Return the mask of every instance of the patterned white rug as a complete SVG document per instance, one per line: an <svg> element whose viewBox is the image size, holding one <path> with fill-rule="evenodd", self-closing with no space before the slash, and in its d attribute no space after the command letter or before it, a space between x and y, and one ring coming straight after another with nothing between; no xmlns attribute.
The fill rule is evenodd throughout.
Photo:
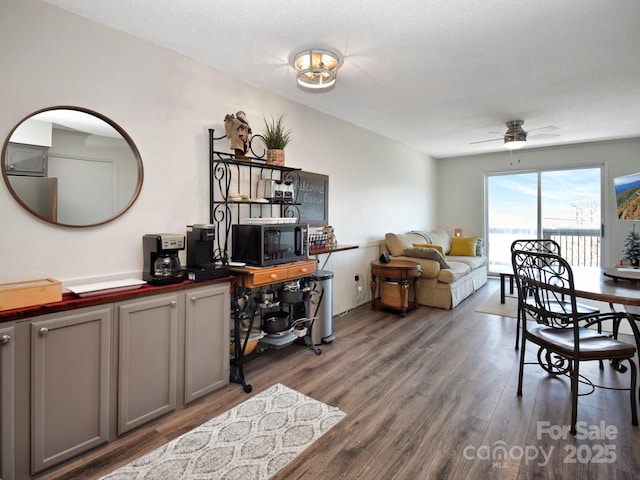
<svg viewBox="0 0 640 480"><path fill-rule="evenodd" d="M270 478L347 415L337 408L327 405L280 384L276 384L228 411L130 463L102 478L106 480L209 480L213 479L236 480L261 480Z"/></svg>

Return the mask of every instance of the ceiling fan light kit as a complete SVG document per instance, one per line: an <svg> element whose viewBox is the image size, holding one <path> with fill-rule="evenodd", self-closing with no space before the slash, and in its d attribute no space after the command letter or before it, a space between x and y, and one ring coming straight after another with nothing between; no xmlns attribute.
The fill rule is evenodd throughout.
<svg viewBox="0 0 640 480"><path fill-rule="evenodd" d="M338 68L341 64L341 59L338 54L327 50L317 49L307 49L296 54L293 61L293 66L296 71L297 84L304 89L319 91L330 89L335 85Z"/></svg>
<svg viewBox="0 0 640 480"><path fill-rule="evenodd" d="M527 132L522 128L524 121L520 120L512 121L506 123L508 129L504 137L504 146L507 148L512 150L521 148L526 145L527 136Z"/></svg>
<svg viewBox="0 0 640 480"><path fill-rule="evenodd" d="M526 140L505 140L504 147L511 150L519 149L525 146L526 144Z"/></svg>

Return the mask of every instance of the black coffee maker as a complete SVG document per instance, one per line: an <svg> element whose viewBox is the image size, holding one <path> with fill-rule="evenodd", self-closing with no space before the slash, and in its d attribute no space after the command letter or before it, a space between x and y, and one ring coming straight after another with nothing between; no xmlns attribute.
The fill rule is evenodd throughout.
<svg viewBox="0 0 640 480"><path fill-rule="evenodd" d="M187 226L187 275L190 280L200 281L227 276L229 272L228 266L216 262L214 253L215 247L215 225L209 224L196 224Z"/></svg>
<svg viewBox="0 0 640 480"><path fill-rule="evenodd" d="M213 268L215 265L214 256L215 226L210 224L195 224L187 226L187 260L187 267L200 268Z"/></svg>
<svg viewBox="0 0 640 480"><path fill-rule="evenodd" d="M152 285L168 285L184 281L184 273L181 267L178 252L185 249L185 239L184 235L178 234L147 234L143 236L143 253L144 259L143 280Z"/></svg>

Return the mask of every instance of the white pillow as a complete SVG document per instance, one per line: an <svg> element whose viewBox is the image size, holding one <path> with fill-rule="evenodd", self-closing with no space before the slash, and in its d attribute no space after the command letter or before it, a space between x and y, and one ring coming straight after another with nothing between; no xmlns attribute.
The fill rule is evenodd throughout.
<svg viewBox="0 0 640 480"><path fill-rule="evenodd" d="M432 239L432 243L439 245L443 248L445 255L449 253L451 246L451 242L449 234L445 231L441 229L437 229L428 233Z"/></svg>
<svg viewBox="0 0 640 480"><path fill-rule="evenodd" d="M406 236L408 235L389 233L385 233L385 243L387 248L392 256L400 256L405 249L412 246L411 240Z"/></svg>

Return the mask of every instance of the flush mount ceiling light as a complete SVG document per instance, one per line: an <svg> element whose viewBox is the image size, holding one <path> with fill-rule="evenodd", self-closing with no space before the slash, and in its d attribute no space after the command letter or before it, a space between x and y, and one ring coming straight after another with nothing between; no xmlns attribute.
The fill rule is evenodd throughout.
<svg viewBox="0 0 640 480"><path fill-rule="evenodd" d="M331 51L318 49L308 49L296 54L293 61L293 66L297 72L296 76L298 84L301 88L315 90L325 90L335 86L337 71L341 63L339 56Z"/></svg>

